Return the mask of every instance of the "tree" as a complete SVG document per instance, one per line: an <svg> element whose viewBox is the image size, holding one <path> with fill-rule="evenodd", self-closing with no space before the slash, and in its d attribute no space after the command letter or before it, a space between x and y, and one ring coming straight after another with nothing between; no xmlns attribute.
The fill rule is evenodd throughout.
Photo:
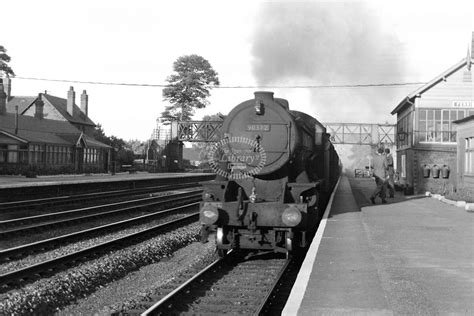
<svg viewBox="0 0 474 316"><path fill-rule="evenodd" d="M7 50L1 45L0 46L0 72L2 72L6 74L7 76L11 75L13 76L15 75L11 67L9 67L7 63L10 62L10 56L6 54Z"/></svg>
<svg viewBox="0 0 474 316"><path fill-rule="evenodd" d="M104 131L100 123L98 123L95 128L94 130L93 137L97 140L103 143L111 146L119 150L123 149L127 149L127 147L126 142L122 139L115 136L107 136Z"/></svg>
<svg viewBox="0 0 474 316"><path fill-rule="evenodd" d="M164 121L183 120L190 120L196 108L205 108L209 102L206 100L210 95L210 89L219 85L218 75L207 60L200 56L194 54L179 57L173 64L174 73L167 78L168 85L163 90L163 96L164 100L169 102L171 105L165 107L165 109L162 113L162 117Z"/></svg>
<svg viewBox="0 0 474 316"><path fill-rule="evenodd" d="M134 157L133 156L133 151L129 149L126 142L122 139L115 136L106 136L102 127L101 124L97 124L94 131L93 137L97 140L103 143L111 146L113 151L114 151L112 159L119 165L126 165L133 164Z"/></svg>
<svg viewBox="0 0 474 316"><path fill-rule="evenodd" d="M104 131L100 123L98 123L95 128L93 133L93 137L97 140L105 144L111 144L110 138L107 136L106 136Z"/></svg>
<svg viewBox="0 0 474 316"><path fill-rule="evenodd" d="M127 150L128 149L132 150L135 154L143 152L143 151L145 147L145 143L137 139L134 139L126 141Z"/></svg>

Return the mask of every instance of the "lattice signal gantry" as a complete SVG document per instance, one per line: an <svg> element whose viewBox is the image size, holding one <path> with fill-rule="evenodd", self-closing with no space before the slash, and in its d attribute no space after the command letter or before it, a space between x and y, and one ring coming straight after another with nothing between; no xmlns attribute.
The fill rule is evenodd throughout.
<svg viewBox="0 0 474 316"><path fill-rule="evenodd" d="M376 145L382 143L393 145L395 144L395 136L396 130L395 125L385 124L353 123L323 123L326 127L327 131L330 135L331 141L335 144L349 144ZM213 142L220 140L220 130L222 126L222 121L188 121L178 122L172 122L171 129L172 138L182 141L195 142Z"/></svg>
<svg viewBox="0 0 474 316"><path fill-rule="evenodd" d="M182 121L178 122L172 122L172 137L176 138L181 141L196 142L210 142L217 141L219 138L220 128L223 126L221 121Z"/></svg>

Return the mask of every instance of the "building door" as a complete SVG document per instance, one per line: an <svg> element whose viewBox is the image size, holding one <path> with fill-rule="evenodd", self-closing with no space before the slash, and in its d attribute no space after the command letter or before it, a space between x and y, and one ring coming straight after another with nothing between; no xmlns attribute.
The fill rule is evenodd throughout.
<svg viewBox="0 0 474 316"><path fill-rule="evenodd" d="M103 152L103 160L104 172L110 172L109 167L109 151L104 149L100 150Z"/></svg>
<svg viewBox="0 0 474 316"><path fill-rule="evenodd" d="M84 163L84 148L82 147L78 147L77 149L76 172L77 173L83 173L84 169L83 167Z"/></svg>

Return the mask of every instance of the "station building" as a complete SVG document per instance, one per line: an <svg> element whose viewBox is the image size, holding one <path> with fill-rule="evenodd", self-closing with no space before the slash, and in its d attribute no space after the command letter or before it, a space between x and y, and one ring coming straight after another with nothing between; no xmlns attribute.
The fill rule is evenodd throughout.
<svg viewBox="0 0 474 316"><path fill-rule="evenodd" d="M472 115L453 122L457 125L457 168L458 172L456 181L458 188L463 187L474 189L474 115Z"/></svg>
<svg viewBox="0 0 474 316"><path fill-rule="evenodd" d="M85 90L81 96L81 109L75 103L75 93L72 86L68 92L67 99L60 98L46 93L41 93L34 97L28 96L11 96L11 78L0 78L0 174L24 174L28 171L43 174L97 172L106 172L110 169L111 147L96 140L93 136L95 125L88 116L88 97Z"/></svg>
<svg viewBox="0 0 474 316"><path fill-rule="evenodd" d="M459 179L459 168L457 160L457 125L453 122L465 119L474 114L474 85L471 66L474 58L474 32L471 53L461 60L426 84L420 87L405 97L390 114L397 115L397 169L400 177L400 181L407 188L415 193L434 192L443 192L451 186L456 186Z"/></svg>

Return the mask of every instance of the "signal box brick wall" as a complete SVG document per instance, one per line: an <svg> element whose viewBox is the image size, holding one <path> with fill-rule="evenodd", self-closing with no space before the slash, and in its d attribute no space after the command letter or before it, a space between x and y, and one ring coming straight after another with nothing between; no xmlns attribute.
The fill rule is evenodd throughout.
<svg viewBox="0 0 474 316"><path fill-rule="evenodd" d="M443 146L428 146L425 148L414 148L410 149L411 153L407 157L407 173L412 175L414 189L416 194L421 194L427 191L441 193L449 188L449 186L456 186L457 162L456 146L445 145ZM439 177L434 179L433 168L436 164L441 170L444 165L448 166L450 170L448 178L443 178L443 173L440 169ZM426 165L430 167L429 177L424 177L423 167Z"/></svg>
<svg viewBox="0 0 474 316"><path fill-rule="evenodd" d="M474 138L474 116L470 116L461 122L459 120L457 123L457 169L457 181L459 186L474 188L474 173L465 172L466 158L466 138Z"/></svg>

